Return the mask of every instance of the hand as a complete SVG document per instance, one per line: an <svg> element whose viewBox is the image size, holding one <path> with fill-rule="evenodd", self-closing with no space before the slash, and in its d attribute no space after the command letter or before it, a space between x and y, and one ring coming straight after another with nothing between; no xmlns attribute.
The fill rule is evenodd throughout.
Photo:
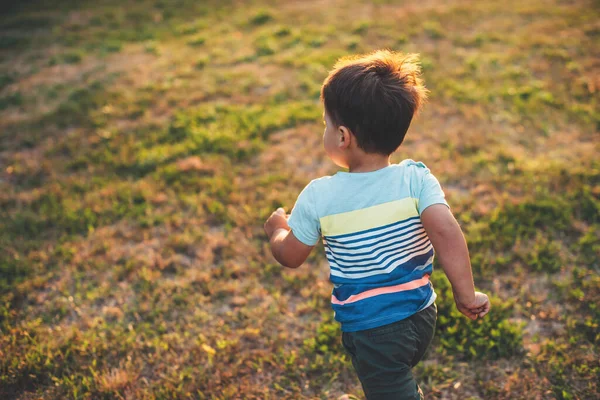
<svg viewBox="0 0 600 400"><path fill-rule="evenodd" d="M479 292L475 292L474 299L467 302L461 302L459 298L456 295L454 296L456 305L459 311L470 319L475 320L479 317L483 317L488 313L491 307L488 297L486 294Z"/></svg>
<svg viewBox="0 0 600 400"><path fill-rule="evenodd" d="M267 235L270 239L274 232L278 229L283 229L290 230L287 221L288 217L285 212L284 208L279 208L275 211L274 211L264 224L264 230Z"/></svg>

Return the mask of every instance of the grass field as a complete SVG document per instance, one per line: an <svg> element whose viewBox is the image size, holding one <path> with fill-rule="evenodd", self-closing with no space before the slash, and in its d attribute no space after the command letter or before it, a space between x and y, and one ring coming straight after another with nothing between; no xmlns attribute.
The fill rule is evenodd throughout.
<svg viewBox="0 0 600 400"><path fill-rule="evenodd" d="M414 371L428 399L599 399L600 353L600 9L597 1L528 0L482 1L404 1L310 0L293 2L158 0L120 1L26 1L3 7L0 19L0 399L334 399L345 392L363 396L330 308L331 287L322 245L298 270L284 270L271 258L261 224L278 205L290 210L299 191L313 178L337 171L321 149L322 108L318 98L321 83L338 56L381 48L420 53L430 99L393 160L408 158L424 161L438 177L469 244L477 288L493 295L493 312L482 321L470 322L456 311L448 283L439 267L432 278L438 294L439 319L434 348Z"/></svg>

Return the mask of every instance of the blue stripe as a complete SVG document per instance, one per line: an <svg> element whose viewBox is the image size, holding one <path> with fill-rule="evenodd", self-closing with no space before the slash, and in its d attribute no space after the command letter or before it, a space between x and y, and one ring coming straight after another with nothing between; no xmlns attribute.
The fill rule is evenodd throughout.
<svg viewBox="0 0 600 400"><path fill-rule="evenodd" d="M349 329L356 330L368 329L367 326L371 326L374 320L387 316L395 316L400 320L408 317L416 313L428 300L432 294L433 290L432 285L430 284L413 290L388 294L383 294L345 305L332 304L332 307L335 312L335 319L341 323L341 329L345 330Z"/></svg>
<svg viewBox="0 0 600 400"><path fill-rule="evenodd" d="M403 231L402 233L392 236L387 237L383 239L381 239L373 243L362 245L363 246L349 247L343 246L330 244L329 242L326 242L329 247L332 248L338 248L344 250L354 250L369 247L373 247L380 243L384 242L388 240L396 238L422 229L422 227L418 227L414 229L409 231Z"/></svg>
<svg viewBox="0 0 600 400"><path fill-rule="evenodd" d="M401 228L399 228L385 232L376 234L369 236L358 238L352 240L344 241L343 242L334 240L332 241L340 245L345 245L353 243L371 240L377 238L396 233L400 232L404 232L417 225L422 226L419 220L414 222L406 225ZM360 235L364 234L364 232L359 232L355 235ZM325 240L330 241L327 236Z"/></svg>
<svg viewBox="0 0 600 400"><path fill-rule="evenodd" d="M330 264L330 268L337 271L342 272L345 274L354 274L358 273L380 271L385 269L392 265L395 262L403 258L412 256L408 254L401 255L393 254L388 256L380 262L366 265L361 265L352 267L344 267L339 264L336 268ZM414 252L420 251L428 247L431 243L424 243L414 248ZM384 265L381 264L392 257L394 258ZM378 268L369 268L369 267L378 265L383 265ZM397 266L399 267L409 262L412 258L406 262ZM348 270L348 268L354 268L354 270ZM365 271L368 267L369 270ZM331 261L328 256L328 260Z"/></svg>
<svg viewBox="0 0 600 400"><path fill-rule="evenodd" d="M358 232L356 232L345 234L329 236L324 237L327 239L333 239L346 237L370 232L384 229L392 226L401 224L407 221L413 220L416 219L420 219L420 216L415 216L404 220L395 222L390 224L381 226Z"/></svg>
<svg viewBox="0 0 600 400"><path fill-rule="evenodd" d="M359 294L369 290L386 286L392 286L408 282L422 278L425 275L431 275L433 271L433 265L429 264L425 269L421 270L412 271L409 273L402 275L396 279L386 279L386 281L381 283L365 283L360 280L353 280L352 283L343 284L339 287L333 289L333 294L342 301L347 299L352 295Z"/></svg>
<svg viewBox="0 0 600 400"><path fill-rule="evenodd" d="M332 275L329 278L332 284L366 284L391 285L396 281L403 279L408 274L412 273L416 267L425 264L433 254L433 248L432 250L422 255L417 256L392 270L391 272L374 275L361 278L348 278ZM430 268L433 269L431 264L421 271L426 271Z"/></svg>
<svg viewBox="0 0 600 400"><path fill-rule="evenodd" d="M397 247L382 247L379 249L368 252L358 253L353 254L340 252L334 252L330 249L326 247L326 256L330 254L337 263L339 260L352 263L359 262L375 260L380 257L384 254L391 251L397 252L399 250L407 249L419 242L423 240L429 241L429 237L425 236L408 244ZM358 259L345 259L343 256L349 257L352 256L356 257L373 254L383 249L383 251L379 255L371 257L361 257ZM410 240L415 238L413 236L405 241L399 242L397 244L402 244Z"/></svg>

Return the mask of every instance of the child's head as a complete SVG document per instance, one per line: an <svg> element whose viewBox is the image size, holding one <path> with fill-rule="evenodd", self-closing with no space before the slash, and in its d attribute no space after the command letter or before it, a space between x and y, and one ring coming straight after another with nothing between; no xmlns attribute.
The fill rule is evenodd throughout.
<svg viewBox="0 0 600 400"><path fill-rule="evenodd" d="M427 92L419 76L418 55L397 53L386 50L381 50L370 54L342 58L337 62L322 86L321 97L324 103L326 120L335 126L327 128L343 134L344 129L355 138L357 147L366 153L375 153L388 156L398 148L403 140L413 117L427 97Z"/></svg>

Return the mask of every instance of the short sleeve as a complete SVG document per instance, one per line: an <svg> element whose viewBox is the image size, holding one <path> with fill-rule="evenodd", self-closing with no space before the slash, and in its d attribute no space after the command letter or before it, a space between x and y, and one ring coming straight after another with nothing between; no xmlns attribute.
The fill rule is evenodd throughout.
<svg viewBox="0 0 600 400"><path fill-rule="evenodd" d="M422 174L421 187L419 193L418 208L419 216L428 207L435 204L443 204L449 207L443 191L439 182L435 176L431 174L430 170L421 163L424 168Z"/></svg>
<svg viewBox="0 0 600 400"><path fill-rule="evenodd" d="M303 243L309 246L314 246L318 241L320 237L320 224L319 219L316 213L316 209L312 192L314 188L309 183L303 190L298 197L294 207L288 220L288 224L292 231L295 237Z"/></svg>

